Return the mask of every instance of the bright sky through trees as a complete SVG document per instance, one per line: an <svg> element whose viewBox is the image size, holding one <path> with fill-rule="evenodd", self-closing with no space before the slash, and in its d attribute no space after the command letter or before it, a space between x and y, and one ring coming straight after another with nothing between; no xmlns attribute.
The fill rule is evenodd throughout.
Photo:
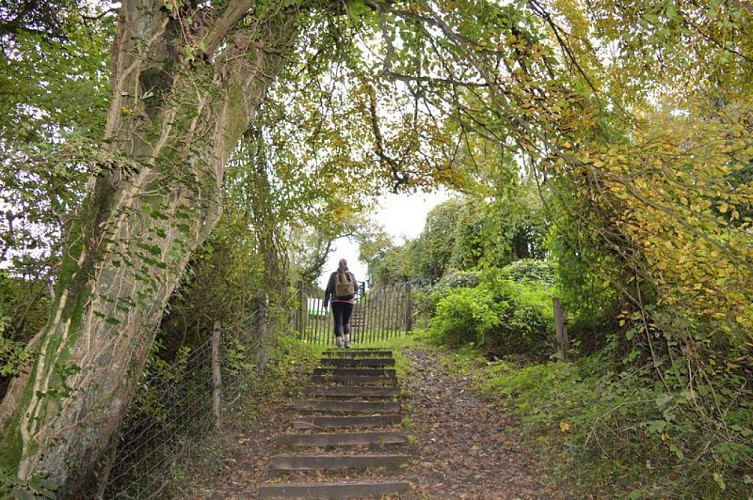
<svg viewBox="0 0 753 500"><path fill-rule="evenodd" d="M382 209L373 216L376 222L383 225L395 244L399 245L410 239L417 237L423 230L427 214L432 208L449 197L449 193L441 191L431 193L401 194L391 194L383 196L380 203ZM367 275L367 266L358 260L359 249L357 243L348 238L340 238L335 242L333 251L330 255L319 279L320 286L324 288L330 273L336 269L339 259L343 257L347 259L351 270L359 281L365 280Z"/></svg>

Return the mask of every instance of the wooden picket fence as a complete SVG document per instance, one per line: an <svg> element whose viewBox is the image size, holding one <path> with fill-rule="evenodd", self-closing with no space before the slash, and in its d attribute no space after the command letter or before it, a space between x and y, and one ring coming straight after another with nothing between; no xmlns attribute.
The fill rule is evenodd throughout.
<svg viewBox="0 0 753 500"><path fill-rule="evenodd" d="M411 286L407 284L376 288L364 293L363 287L358 291L351 321L351 343L356 344L365 344L401 336L412 329L412 321L413 307L411 297ZM294 317L295 329L303 341L315 344L334 344L334 332L333 321L330 309L324 310L322 297L308 297L301 293L298 298L300 306Z"/></svg>

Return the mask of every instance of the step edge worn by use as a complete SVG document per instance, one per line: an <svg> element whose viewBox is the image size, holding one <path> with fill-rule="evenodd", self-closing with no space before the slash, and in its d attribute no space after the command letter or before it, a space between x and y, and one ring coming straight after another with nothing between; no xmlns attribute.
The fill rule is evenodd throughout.
<svg viewBox="0 0 753 500"><path fill-rule="evenodd" d="M371 411L375 410L390 411L400 411L401 404L397 401L363 400L316 399L299 400L293 404L292 408L296 410L331 411L341 412L344 411Z"/></svg>
<svg viewBox="0 0 753 500"><path fill-rule="evenodd" d="M395 368L354 367L330 366L328 367L319 367L314 369L313 376L321 375L326 376L332 375L351 376L378 376L383 377L396 378L397 374Z"/></svg>
<svg viewBox="0 0 753 500"><path fill-rule="evenodd" d="M407 436L404 432L394 431L385 431L383 432L360 432L338 433L322 433L308 434L288 433L282 434L277 437L277 443L281 446L303 447L308 446L345 446L374 445L381 446L386 445L407 444L408 440Z"/></svg>
<svg viewBox="0 0 753 500"><path fill-rule="evenodd" d="M410 456L405 454L331 455L291 455L275 455L270 458L268 465L269 469L277 472L300 471L313 471L359 469L370 467L377 467L400 468L410 462Z"/></svg>
<svg viewBox="0 0 753 500"><path fill-rule="evenodd" d="M367 498L406 492L411 486L407 481L369 481L367 482L343 483L273 483L261 485L257 498L293 497L326 498Z"/></svg>
<svg viewBox="0 0 753 500"><path fill-rule="evenodd" d="M327 366L377 366L375 367L384 366L394 366L396 363L394 358L378 357L357 358L331 357L325 357L320 360L320 365Z"/></svg>
<svg viewBox="0 0 753 500"><path fill-rule="evenodd" d="M291 423L293 429L299 430L332 429L340 427L345 428L382 427L395 425L399 424L403 417L401 414L392 414L394 415L364 416L324 417L299 418Z"/></svg>
<svg viewBox="0 0 753 500"><path fill-rule="evenodd" d="M304 392L307 393L334 392L380 392L397 393L393 395L399 395L399 385L387 387L369 387L347 386L339 386L324 384L313 384L308 386Z"/></svg>

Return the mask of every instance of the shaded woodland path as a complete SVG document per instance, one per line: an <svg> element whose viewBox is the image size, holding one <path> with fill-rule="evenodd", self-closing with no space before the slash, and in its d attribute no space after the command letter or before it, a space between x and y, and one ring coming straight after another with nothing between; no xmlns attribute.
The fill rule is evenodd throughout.
<svg viewBox="0 0 753 500"><path fill-rule="evenodd" d="M452 374L437 361L439 355L426 345L406 348L403 353L410 361L409 371L400 382L402 412L407 417L406 432L410 437L409 453L412 457L409 466L400 473L400 479L410 482L410 490L398 497L407 499L460 498L528 499L539 498L567 498L566 494L544 480L547 474L531 455L526 453L520 443L520 432L513 418L472 394L469 381ZM277 401L246 427L229 431L222 436L233 449L225 458L221 473L212 484L205 484L199 489L181 492L187 496L198 498L256 498L269 470L271 457L279 452L277 438L290 428L298 414L293 408L295 398Z"/></svg>
<svg viewBox="0 0 753 500"><path fill-rule="evenodd" d="M565 498L563 494L542 481L545 473L533 459L525 454L520 444L520 432L513 418L472 394L469 381L451 374L436 361L438 355L427 348L406 350L406 355L411 361L411 371L403 386L403 401L413 421L413 428L408 432L416 438L416 452L407 478L413 485L412 498L494 498L513 499L536 498Z"/></svg>

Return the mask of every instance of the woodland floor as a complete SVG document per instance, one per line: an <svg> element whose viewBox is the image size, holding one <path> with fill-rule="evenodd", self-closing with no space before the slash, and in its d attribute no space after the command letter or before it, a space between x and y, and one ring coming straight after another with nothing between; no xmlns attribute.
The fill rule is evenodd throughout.
<svg viewBox="0 0 753 500"><path fill-rule="evenodd" d="M473 395L469 381L453 374L436 361L439 355L426 345L408 348L403 352L410 361L410 371L401 382L401 401L410 423L407 430L413 444L411 466L403 477L412 484L411 491L402 498L414 499L493 499L568 498L568 494L546 479L548 473L524 447L515 420L496 406ZM224 450L222 457L206 458L204 469L186 479L186 486L172 492L182 497L205 498L254 498L265 474L267 461L274 452L276 436L288 428L295 413L287 409L292 399L279 399L267 405L253 420L222 433L214 447Z"/></svg>

